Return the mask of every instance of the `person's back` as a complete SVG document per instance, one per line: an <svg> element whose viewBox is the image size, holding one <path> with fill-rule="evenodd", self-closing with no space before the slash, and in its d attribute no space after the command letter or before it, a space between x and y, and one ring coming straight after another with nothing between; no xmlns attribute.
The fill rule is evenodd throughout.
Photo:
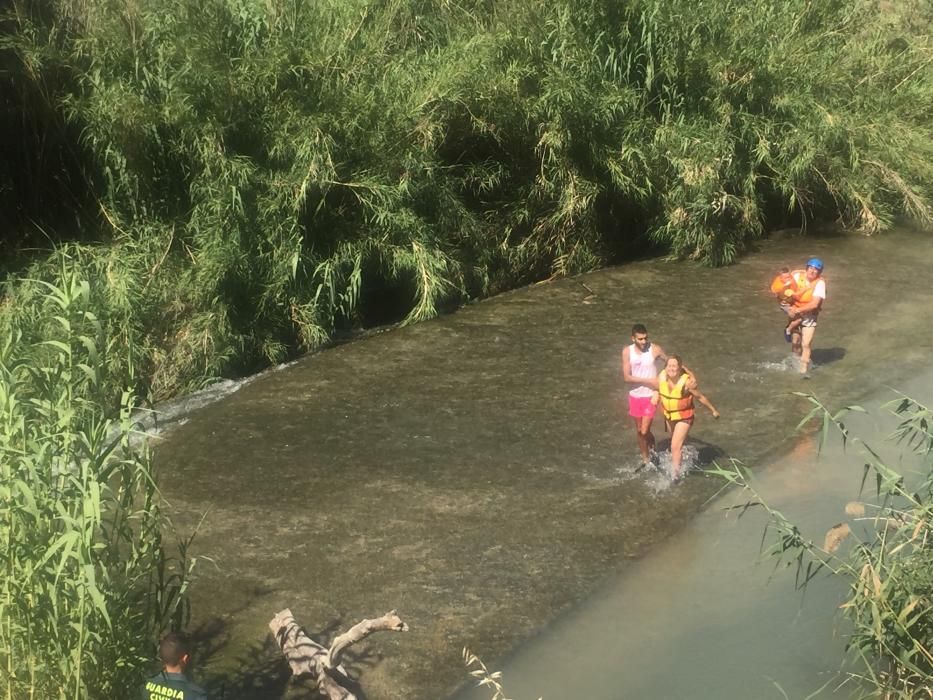
<svg viewBox="0 0 933 700"><path fill-rule="evenodd" d="M199 686L191 681L182 673L162 671L149 679L144 686L142 696L143 700L165 700L169 698L176 698L180 700L206 700L206 692Z"/></svg>
<svg viewBox="0 0 933 700"><path fill-rule="evenodd" d="M164 667L162 671L147 680L141 691L141 700L207 700L207 694L201 687L191 681L184 672L190 660L190 651L186 637L179 633L170 632L160 642L159 655Z"/></svg>

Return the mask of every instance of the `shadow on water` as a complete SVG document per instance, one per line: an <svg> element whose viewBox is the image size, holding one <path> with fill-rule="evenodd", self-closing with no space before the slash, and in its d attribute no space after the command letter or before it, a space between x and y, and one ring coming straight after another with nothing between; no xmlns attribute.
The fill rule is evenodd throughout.
<svg viewBox="0 0 933 700"><path fill-rule="evenodd" d="M725 458L727 455L723 449L715 445L699 440L690 440L690 444L694 445L698 450L698 466L708 466L715 460Z"/></svg>
<svg viewBox="0 0 933 700"><path fill-rule="evenodd" d="M292 684L290 670L281 652L275 642L270 638L263 643L253 644L235 656L236 670L225 674L221 677L213 677L206 680L203 684L211 697L220 700L265 700L284 697L290 685L298 685L300 681ZM214 655L226 654L228 643L224 641L212 649L211 656L206 656L203 660L206 665ZM207 644L215 644L217 639L208 639ZM194 633L200 635L200 629Z"/></svg>
<svg viewBox="0 0 933 700"><path fill-rule="evenodd" d="M830 348L813 348L811 355L812 362L819 365L824 365L833 363L843 359L846 355L846 349L841 347L832 347Z"/></svg>
<svg viewBox="0 0 933 700"><path fill-rule="evenodd" d="M203 679L203 684L211 697L221 700L261 700L284 697L291 675L287 662L271 636L244 648L231 642L235 637L230 624L220 617L210 617L188 631L194 648L192 669L195 680ZM269 595L270 591L266 587L254 586L245 591L242 599L230 612L226 619L234 619L243 611ZM217 659L231 657L235 658L234 671L218 677L209 672L199 673L200 669L210 669Z"/></svg>

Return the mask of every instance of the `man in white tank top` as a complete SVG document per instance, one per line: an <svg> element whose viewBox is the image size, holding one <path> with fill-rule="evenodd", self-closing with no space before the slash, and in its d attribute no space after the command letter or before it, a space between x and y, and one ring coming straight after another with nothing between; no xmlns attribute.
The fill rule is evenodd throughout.
<svg viewBox="0 0 933 700"><path fill-rule="evenodd" d="M628 394L629 415L633 418L640 452L644 463L649 461L656 442L650 428L656 411L651 399L658 386L658 372L656 363L658 358L666 359L666 354L660 346L649 341L646 327L642 324L635 324L632 328L632 344L623 349L622 358L623 380L633 386Z"/></svg>
<svg viewBox="0 0 933 700"><path fill-rule="evenodd" d="M655 442L651 429L656 407L652 402L652 397L658 386L658 360L666 363L667 355L660 346L649 341L646 327L642 324L635 324L632 328L632 344L623 349L622 357L623 380L633 386L628 393L629 415L633 418L640 452L645 464L650 461ZM691 379L690 384L695 387L695 380Z"/></svg>

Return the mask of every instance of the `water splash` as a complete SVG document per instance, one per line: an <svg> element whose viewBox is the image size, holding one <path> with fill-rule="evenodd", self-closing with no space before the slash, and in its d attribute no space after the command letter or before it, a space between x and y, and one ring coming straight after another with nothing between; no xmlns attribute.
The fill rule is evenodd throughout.
<svg viewBox="0 0 933 700"><path fill-rule="evenodd" d="M652 461L646 464L637 456L627 459L619 464L608 474L597 473L589 470L582 472L581 477L585 480L594 484L610 486L634 480L641 480L655 493L665 492L684 479L687 473L701 469L704 463L701 459L699 447L688 442L683 448L681 464L681 475L677 482L672 481L671 475L673 470L671 453L668 447L652 453Z"/></svg>
<svg viewBox="0 0 933 700"><path fill-rule="evenodd" d="M766 361L755 363L754 366L758 372L746 373L738 372L740 373L733 372L730 376L730 381L734 383L738 380L741 381L747 381L747 379L737 375L746 375L750 378L755 376L760 383L762 378L760 373L769 372L799 373L800 363L798 356L792 354L779 361ZM811 359L808 372L820 371L821 364Z"/></svg>
<svg viewBox="0 0 933 700"><path fill-rule="evenodd" d="M795 372L799 371L799 360L796 355L791 354L779 361L767 361L755 363L754 367L758 370L766 372Z"/></svg>
<svg viewBox="0 0 933 700"><path fill-rule="evenodd" d="M299 361L293 360L270 368L260 373L241 379L222 379L198 391L157 405L153 408L139 408L134 411L133 420L137 432L131 439L131 444L138 445L154 437L163 437L174 428L185 425L193 412L217 402L262 377L289 368ZM110 439L115 438L119 429L119 425L114 425L110 432Z"/></svg>
<svg viewBox="0 0 933 700"><path fill-rule="evenodd" d="M700 461L698 448L694 445L688 443L682 448L681 471L680 478L676 481L672 480L673 467L671 454L669 449L653 454L653 460L641 472L648 487L656 493L665 492L684 479L689 472L697 470L702 466Z"/></svg>

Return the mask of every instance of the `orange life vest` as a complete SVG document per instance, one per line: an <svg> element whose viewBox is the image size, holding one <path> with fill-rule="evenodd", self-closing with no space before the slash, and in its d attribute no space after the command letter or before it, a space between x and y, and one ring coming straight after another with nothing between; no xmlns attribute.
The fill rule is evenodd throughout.
<svg viewBox="0 0 933 700"><path fill-rule="evenodd" d="M796 301L796 297L798 290L798 284L796 279L792 273L785 280L783 274L778 274L772 281L770 287L772 293L777 296L780 302L786 304L792 304Z"/></svg>
<svg viewBox="0 0 933 700"><path fill-rule="evenodd" d="M677 421L692 418L694 414L694 402L693 395L687 390L686 386L689 376L685 371L674 385L670 383L666 372L662 371L658 378L658 388L662 410L666 421Z"/></svg>
<svg viewBox="0 0 933 700"><path fill-rule="evenodd" d="M795 280L798 289L793 306L800 306L808 303L812 301L815 288L819 281L825 279L822 275L812 282L808 281L806 270L795 270L791 273Z"/></svg>

